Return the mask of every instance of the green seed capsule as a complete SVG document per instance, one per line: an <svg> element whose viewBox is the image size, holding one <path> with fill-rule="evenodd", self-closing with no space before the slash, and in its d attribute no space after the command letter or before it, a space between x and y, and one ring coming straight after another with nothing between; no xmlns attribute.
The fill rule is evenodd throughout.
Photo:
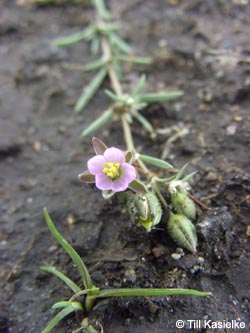
<svg viewBox="0 0 250 333"><path fill-rule="evenodd" d="M136 222L142 225L148 232L152 230L152 228L160 222L162 215L162 209L157 197L154 193L150 192L149 192L144 195L140 194L134 194L129 201L128 204L129 211L132 218L134 222Z"/></svg>
<svg viewBox="0 0 250 333"><path fill-rule="evenodd" d="M169 233L172 238L179 246L184 248L194 253L196 252L197 240L196 229L194 225L192 223L186 216L179 214L171 214L171 215L168 221L167 226Z"/></svg>
<svg viewBox="0 0 250 333"><path fill-rule="evenodd" d="M193 200L188 197L185 193L178 192L171 194L171 199L173 206L178 214L182 214L189 218L190 220L194 220L196 216L196 208Z"/></svg>

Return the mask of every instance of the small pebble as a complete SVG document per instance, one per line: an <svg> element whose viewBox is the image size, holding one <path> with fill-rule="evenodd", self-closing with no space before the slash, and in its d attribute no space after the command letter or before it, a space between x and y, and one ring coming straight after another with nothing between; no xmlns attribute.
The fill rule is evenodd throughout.
<svg viewBox="0 0 250 333"><path fill-rule="evenodd" d="M176 253L172 253L174 254L171 254L172 259L176 260L180 260L182 256L183 255Z"/></svg>
<svg viewBox="0 0 250 333"><path fill-rule="evenodd" d="M217 174L213 172L209 172L206 177L207 180L210 181L216 181L218 178Z"/></svg>
<svg viewBox="0 0 250 333"><path fill-rule="evenodd" d="M233 125L229 125L226 129L227 135L230 136L235 134L237 129L237 125L235 124L231 124Z"/></svg>
<svg viewBox="0 0 250 333"><path fill-rule="evenodd" d="M152 250L152 252L155 257L155 258L159 258L162 254L164 250L165 249L161 246L157 246L159 247L154 247Z"/></svg>
<svg viewBox="0 0 250 333"><path fill-rule="evenodd" d="M124 274L125 278L125 280L129 282L134 283L137 279L136 273L134 269L127 269Z"/></svg>
<svg viewBox="0 0 250 333"><path fill-rule="evenodd" d="M202 264L203 264L205 260L204 257L199 256L198 259L199 263Z"/></svg>
<svg viewBox="0 0 250 333"><path fill-rule="evenodd" d="M199 271L200 270L200 266L199 265L195 265L191 268L190 272L191 270L191 274L192 272L193 274Z"/></svg>
<svg viewBox="0 0 250 333"><path fill-rule="evenodd" d="M48 252L49 254L52 253L57 250L58 246L59 245L53 245L48 248Z"/></svg>

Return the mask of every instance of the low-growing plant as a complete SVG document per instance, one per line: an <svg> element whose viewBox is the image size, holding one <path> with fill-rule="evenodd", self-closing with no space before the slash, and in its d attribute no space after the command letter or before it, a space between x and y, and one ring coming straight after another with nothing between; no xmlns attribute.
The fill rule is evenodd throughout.
<svg viewBox="0 0 250 333"><path fill-rule="evenodd" d="M104 199L109 199L113 196L122 194L126 201L131 220L140 225L148 232L155 228L160 222L164 223L169 234L177 244L195 254L197 246L197 237L194 222L196 218L196 207L191 195L189 182L196 172L185 175L187 164L177 171L167 160L143 154L138 152L134 143L132 128L138 124L144 128L151 138L156 138L156 131L154 127L142 113L149 103L170 101L179 98L183 95L182 91L145 92L146 88L146 76L142 75L131 91L125 93L122 86L123 70L122 63L128 62L140 65L146 65L151 63L151 59L134 55L133 50L127 42L118 35L120 24L114 21L103 0L91 0L96 13L94 21L83 30L70 36L56 39L53 44L63 47L82 41L88 41L93 55L100 54L99 58L92 62L81 67L82 71L96 71L94 77L83 91L76 103L74 109L77 113L81 112L91 100L106 78L110 80L112 90L106 90L105 93L111 102L108 108L103 112L82 131L82 137L94 134L104 125L112 121L120 121L122 125L126 148L122 149L115 146L109 147L101 140L95 136L91 139L95 155L88 160L86 170L79 175L79 179L85 183L94 183L101 192ZM83 289L54 267L44 266L42 270L54 274L69 286L74 293L69 300L54 304L53 309L62 309L41 333L47 333L62 319L69 314L76 311L82 311L86 314L101 300L112 297L186 295L201 296L206 296L211 293L187 289L127 288L102 290L94 285L86 267L76 252L56 229L46 209L44 213L47 224L52 234L68 253L74 262L82 278ZM88 323L87 317L85 317L80 328L73 332L97 332L95 328ZM84 296L84 303L78 300L79 296ZM100 324L99 329L103 331Z"/></svg>
<svg viewBox="0 0 250 333"><path fill-rule="evenodd" d="M143 65L152 63L150 58L134 56L131 46L117 34L121 27L119 23L113 21L111 13L107 9L103 0L91 0L96 12L95 21L81 31L70 36L56 39L54 43L59 46L67 46L85 40L90 42L91 50L94 55L102 53L98 59L82 67L82 71L97 71L91 82L83 90L82 94L77 101L74 109L77 113L82 111L93 97L107 76L110 80L113 91L109 90L104 91L111 100L111 105L96 119L83 130L82 137L95 133L101 127L108 122L114 120L121 120L127 151L124 152L115 147L108 148L100 139L93 138L93 144L96 156L88 161L88 170L79 175L80 180L87 183L92 182L101 190L105 199L109 199L114 193L127 191L128 205L131 219L140 223L147 231L151 231L161 220L163 211L167 212L169 217L166 225L170 235L178 244L192 252L196 252L197 240L196 231L193 222L195 218L195 205L188 193L190 189L188 182L195 172L181 179L186 166L175 175L170 177L160 177L154 172L150 170L149 166L157 167L166 171L174 170L174 166L162 159L138 153L134 144L131 128L136 120L152 137L156 136L154 126L140 113L149 103L169 101L179 98L183 95L183 91L157 92L145 93L146 76L142 75L139 81L131 92L124 93L121 82L123 70L121 62L130 62ZM168 203L161 193L162 189L170 194L171 199ZM140 180L140 176L144 176L144 182Z"/></svg>
<svg viewBox="0 0 250 333"><path fill-rule="evenodd" d="M182 289L140 288L127 288L105 289L101 289L94 285L90 275L83 261L77 253L60 233L59 233L46 209L44 209L44 216L49 229L51 233L60 245L61 245L71 258L77 269L81 277L83 289L68 277L54 267L52 266L42 266L41 270L52 274L56 276L60 279L72 290L73 294L67 301L61 301L56 303L51 307L54 309L61 309L59 313L53 318L41 333L48 333L66 316L77 311L81 311L86 315L90 312L97 303L105 299L113 297L132 297L137 296L144 297L180 295L203 296L207 296L211 293L188 289ZM88 324L88 318L86 317L82 320L81 327L73 332L78 332L97 333L98 331L92 325ZM84 296L84 302L77 300L82 296ZM98 323L100 330L104 330L99 322Z"/></svg>

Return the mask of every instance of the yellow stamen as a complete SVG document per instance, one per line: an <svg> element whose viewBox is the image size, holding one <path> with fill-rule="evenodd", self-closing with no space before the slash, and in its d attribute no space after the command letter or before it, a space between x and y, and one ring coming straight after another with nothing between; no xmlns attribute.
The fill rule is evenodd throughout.
<svg viewBox="0 0 250 333"><path fill-rule="evenodd" d="M104 175L105 174L109 177L113 179L115 179L119 177L121 173L120 167L120 163L116 162L105 162L104 164L105 166L102 171L103 171Z"/></svg>

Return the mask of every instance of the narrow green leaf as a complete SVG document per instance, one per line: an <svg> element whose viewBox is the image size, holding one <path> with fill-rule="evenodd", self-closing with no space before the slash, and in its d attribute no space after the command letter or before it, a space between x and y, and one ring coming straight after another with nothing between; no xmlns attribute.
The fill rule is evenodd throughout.
<svg viewBox="0 0 250 333"><path fill-rule="evenodd" d="M132 55L118 55L116 58L117 60L126 62L130 62L141 65L150 65L152 63L152 59L148 57L140 57ZM125 52L128 53L130 52Z"/></svg>
<svg viewBox="0 0 250 333"><path fill-rule="evenodd" d="M126 113L125 116L128 123L131 124L133 123L133 119L130 113Z"/></svg>
<svg viewBox="0 0 250 333"><path fill-rule="evenodd" d="M120 81L122 79L123 75L123 69L121 65L120 67L120 64L116 61L112 61L112 65Z"/></svg>
<svg viewBox="0 0 250 333"><path fill-rule="evenodd" d="M94 27L89 26L88 27L83 30L83 31L75 33L71 35L66 37L62 37L57 39L53 41L53 44L59 46L67 46L78 42L84 39L88 39L92 37L94 33L93 28Z"/></svg>
<svg viewBox="0 0 250 333"><path fill-rule="evenodd" d="M182 182L188 182L196 173L197 175L197 171L195 171L186 176L182 179Z"/></svg>
<svg viewBox="0 0 250 333"><path fill-rule="evenodd" d="M50 266L41 266L40 268L41 270L52 274L56 276L64 282L72 291L76 293L80 291L81 289L69 278L55 268L56 267Z"/></svg>
<svg viewBox="0 0 250 333"><path fill-rule="evenodd" d="M97 37L96 37L92 39L90 48L91 54L95 55L98 54L100 47L100 39Z"/></svg>
<svg viewBox="0 0 250 333"><path fill-rule="evenodd" d="M137 179L133 181L129 184L129 188L134 191L137 192L141 193L142 194L146 194L148 191L147 187L141 182Z"/></svg>
<svg viewBox="0 0 250 333"><path fill-rule="evenodd" d="M71 305L75 310L82 311L84 310L82 304L79 302L63 301L62 301L55 303L52 307L52 309L56 309L68 307L66 306Z"/></svg>
<svg viewBox="0 0 250 333"><path fill-rule="evenodd" d="M166 178L162 178L154 177L152 178L152 182L156 182L162 184L160 183L164 183L164 184L170 181L173 181L175 178L175 176L173 176Z"/></svg>
<svg viewBox="0 0 250 333"><path fill-rule="evenodd" d="M83 66L83 71L90 71L98 69L103 66L107 64L106 63L103 59L99 59Z"/></svg>
<svg viewBox="0 0 250 333"><path fill-rule="evenodd" d="M78 42L85 38L85 37L84 33L80 32L73 34L67 37L62 37L57 39L53 41L53 44L59 46L67 46Z"/></svg>
<svg viewBox="0 0 250 333"><path fill-rule="evenodd" d="M188 165L188 163L186 163L178 172L175 176L175 179L173 180L177 180L181 179L181 178L183 175Z"/></svg>
<svg viewBox="0 0 250 333"><path fill-rule="evenodd" d="M140 155L140 157L139 158L146 163L153 165L157 167L162 168L168 170L172 168L173 168L173 166L167 162L163 160L146 155Z"/></svg>
<svg viewBox="0 0 250 333"><path fill-rule="evenodd" d="M102 113L102 115L100 116L95 120L82 132L81 137L84 137L92 133L98 129L106 123L111 119L113 115L113 111L109 109Z"/></svg>
<svg viewBox="0 0 250 333"><path fill-rule="evenodd" d="M99 288L94 287L90 289L87 289L81 290L73 295L69 300L69 302L74 302L72 301L79 297L84 295L91 294L92 296L98 294L99 292Z"/></svg>
<svg viewBox="0 0 250 333"><path fill-rule="evenodd" d="M151 124L145 117L138 113L137 114L135 117L141 124L150 134L153 133L154 133L154 129Z"/></svg>
<svg viewBox="0 0 250 333"><path fill-rule="evenodd" d="M54 237L58 242L61 245L71 258L75 264L82 278L85 289L90 289L94 286L93 285L91 278L85 265L80 257L77 253L71 246L63 237L57 230L50 217L46 208L44 208L44 215L45 219L50 231Z"/></svg>
<svg viewBox="0 0 250 333"><path fill-rule="evenodd" d="M108 148L103 142L104 141L102 141L96 137L93 137L92 139L92 143L94 150L97 155L103 155L104 153Z"/></svg>
<svg viewBox="0 0 250 333"><path fill-rule="evenodd" d="M129 44L128 44L116 34L114 33L113 33L110 35L111 43L116 46L122 51L126 53L131 53L132 51L132 49Z"/></svg>
<svg viewBox="0 0 250 333"><path fill-rule="evenodd" d="M100 32L105 34L108 35L113 32L119 30L121 28L121 24L116 22L114 23L107 23L104 25L98 26L98 31L100 31Z"/></svg>
<svg viewBox="0 0 250 333"><path fill-rule="evenodd" d="M106 20L110 20L112 17L111 13L108 11L103 0L92 0L92 3L93 5L97 10L99 14L102 18Z"/></svg>
<svg viewBox="0 0 250 333"><path fill-rule="evenodd" d="M49 333L62 319L68 315L76 310L74 306L71 304L70 304L66 307L55 316L49 323L46 327L41 333Z"/></svg>
<svg viewBox="0 0 250 333"><path fill-rule="evenodd" d="M144 297L151 296L164 296L181 295L202 296L208 296L212 294L209 292L204 292L196 290L190 289L183 289L173 288L169 289L153 288L117 288L119 289L102 290L99 294L94 297L97 298L118 297L125 297L146 296Z"/></svg>
<svg viewBox="0 0 250 333"><path fill-rule="evenodd" d="M54 304L53 304L52 308L53 310L67 307L70 303L71 305L71 302L67 301L61 301L59 302L58 302Z"/></svg>
<svg viewBox="0 0 250 333"><path fill-rule="evenodd" d="M121 98L116 95L111 91L106 89L105 92L106 95L112 100L116 102L121 102L122 100Z"/></svg>
<svg viewBox="0 0 250 333"><path fill-rule="evenodd" d="M146 81L146 76L143 74L140 78L139 82L138 83L134 89L131 95L133 97L134 97L142 91L145 85Z"/></svg>
<svg viewBox="0 0 250 333"><path fill-rule="evenodd" d="M146 102L153 102L168 101L176 99L184 95L185 94L181 91L173 91L171 92L151 93L140 95L140 100Z"/></svg>
<svg viewBox="0 0 250 333"><path fill-rule="evenodd" d="M94 95L99 88L103 82L107 74L107 70L106 68L102 68L95 76L87 87L84 89L82 94L78 100L75 106L74 111L78 113L79 112L84 108Z"/></svg>

